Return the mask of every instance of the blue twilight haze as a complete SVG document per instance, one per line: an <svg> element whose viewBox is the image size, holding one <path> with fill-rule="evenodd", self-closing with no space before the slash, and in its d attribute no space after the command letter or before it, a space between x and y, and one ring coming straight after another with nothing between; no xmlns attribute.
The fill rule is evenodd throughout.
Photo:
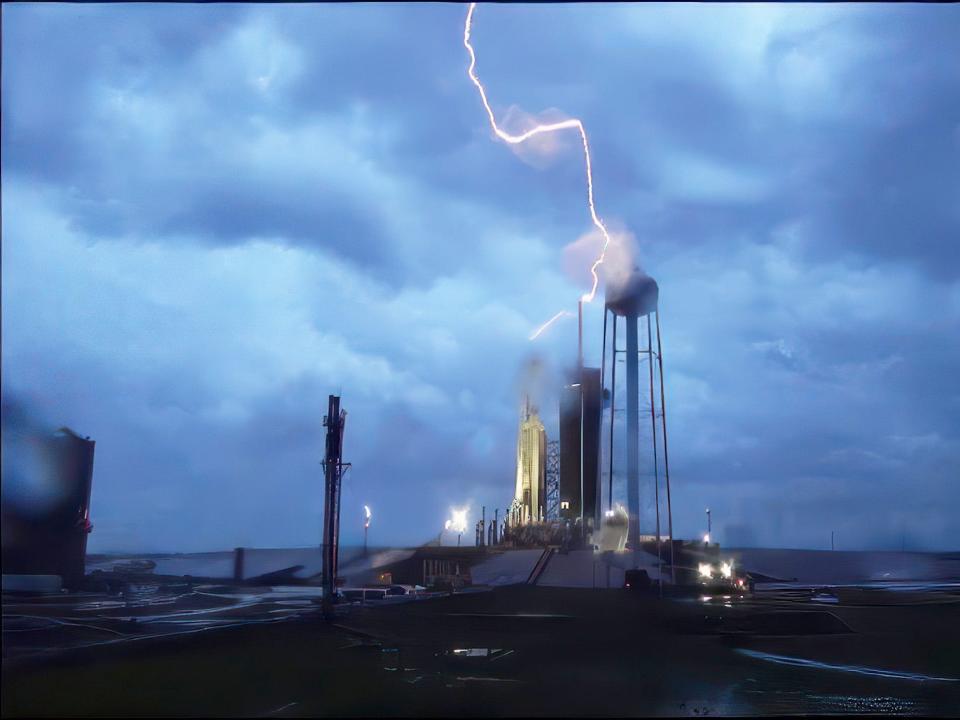
<svg viewBox="0 0 960 720"><path fill-rule="evenodd" d="M90 550L195 550L315 544L320 538L322 420L328 392L341 393L347 410L344 542L361 542L364 503L373 509L370 544L421 542L436 536L452 505L505 507L512 495L521 366L535 352L557 374L575 358L575 322L564 320L531 344L530 330L588 290L582 259L590 244L581 156L575 135L557 138L549 153L517 150L495 140L467 71L463 4L316 5L4 4L3 11L2 231L3 393L50 426L67 425L97 441ZM841 548L957 549L960 522L960 5L564 4L478 7L473 32L480 75L498 117L579 117L591 136L598 211L610 226L634 235L644 267L660 282L675 526L682 537L702 534L705 506L712 508L715 539L724 544L827 548L834 529ZM586 306L587 360L598 362L601 304Z"/></svg>

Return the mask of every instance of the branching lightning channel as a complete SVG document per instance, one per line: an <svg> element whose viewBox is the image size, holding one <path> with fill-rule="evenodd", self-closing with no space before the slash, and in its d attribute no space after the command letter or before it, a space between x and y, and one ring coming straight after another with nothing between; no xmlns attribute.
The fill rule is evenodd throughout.
<svg viewBox="0 0 960 720"><path fill-rule="evenodd" d="M470 40L473 16L477 3L471 3L468 9L464 29L464 44L470 56L468 74L479 93L491 125L497 137L510 144L519 144L538 135L569 129L576 129L581 137L584 154L587 191L587 202L593 225L603 234L604 242L600 253L591 266L592 286L590 291L582 296L582 301L590 303L596 295L599 280L597 272L597 268L604 260L611 238L604 224L598 215L595 208L591 157L588 138L581 120L574 118L559 122L539 125L517 136L506 132L498 126L484 87L475 73L476 55ZM572 314L562 310L531 335L531 340L535 338L560 317Z"/></svg>
<svg viewBox="0 0 960 720"><path fill-rule="evenodd" d="M534 340L553 324L555 322L564 317L574 317L574 314L566 310L562 310L556 314L540 326L529 336L529 340Z"/></svg>

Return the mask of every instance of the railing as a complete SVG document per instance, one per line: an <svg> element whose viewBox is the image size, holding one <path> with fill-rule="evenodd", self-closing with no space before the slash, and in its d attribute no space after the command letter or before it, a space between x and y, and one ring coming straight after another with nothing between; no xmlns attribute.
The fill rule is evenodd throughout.
<svg viewBox="0 0 960 720"><path fill-rule="evenodd" d="M543 551L527 580L527 584L535 585L546 568L555 550L554 548L548 548Z"/></svg>

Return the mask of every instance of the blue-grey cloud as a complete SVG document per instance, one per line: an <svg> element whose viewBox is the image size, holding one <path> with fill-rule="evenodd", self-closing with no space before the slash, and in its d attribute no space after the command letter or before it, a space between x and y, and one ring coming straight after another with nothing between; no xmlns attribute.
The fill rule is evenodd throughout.
<svg viewBox="0 0 960 720"><path fill-rule="evenodd" d="M535 348L559 373L574 357L573 323L559 324L532 347L526 338L534 325L576 302L584 280L565 276L562 250L590 229L577 138L563 138L555 157L524 156L495 141L466 70L462 5L277 5L12 5L3 9L3 392L23 399L37 414L98 439L92 548L203 549L244 544L309 544L318 540L320 424L327 393L342 391L348 412L346 504L374 506L378 541L414 543L436 533L451 505L504 506L512 490L518 368ZM700 533L706 503L730 542L820 546L838 529L847 547L898 544L905 535L918 547L953 547L960 528L944 509L960 501L954 481L960 460L960 339L960 81L951 52L960 37L960 12L955 6L575 5L479 7L474 32L479 71L498 116L549 111L583 118L593 146L598 211L636 236L643 264L660 281L677 528L685 536ZM587 359L598 360L599 307L587 306Z"/></svg>

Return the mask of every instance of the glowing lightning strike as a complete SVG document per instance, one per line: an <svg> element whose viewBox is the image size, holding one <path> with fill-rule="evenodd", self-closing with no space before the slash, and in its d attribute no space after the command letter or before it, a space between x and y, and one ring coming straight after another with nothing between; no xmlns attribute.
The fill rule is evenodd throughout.
<svg viewBox="0 0 960 720"><path fill-rule="evenodd" d="M470 42L471 26L476 3L470 3L464 27L464 44L470 56L471 60L468 70L469 77L478 90L492 127L498 137L511 144L519 144L540 134L575 128L581 136L584 153L587 185L587 199L592 222L600 231L604 238L604 244L599 255L592 265L590 270L593 280L591 291L583 295L582 300L589 303L594 299L598 285L597 267L603 262L611 237L595 210L591 158L587 136L582 122L577 118L555 123L539 125L519 135L512 135L504 131L498 126L483 86L475 73L476 59L475 51ZM531 340L535 338L555 321L564 315L564 311L556 315L548 321L531 336Z"/></svg>
<svg viewBox="0 0 960 720"><path fill-rule="evenodd" d="M534 340L556 321L563 317L572 317L575 315L568 311L564 310L557 313L539 327L529 336L529 340Z"/></svg>

